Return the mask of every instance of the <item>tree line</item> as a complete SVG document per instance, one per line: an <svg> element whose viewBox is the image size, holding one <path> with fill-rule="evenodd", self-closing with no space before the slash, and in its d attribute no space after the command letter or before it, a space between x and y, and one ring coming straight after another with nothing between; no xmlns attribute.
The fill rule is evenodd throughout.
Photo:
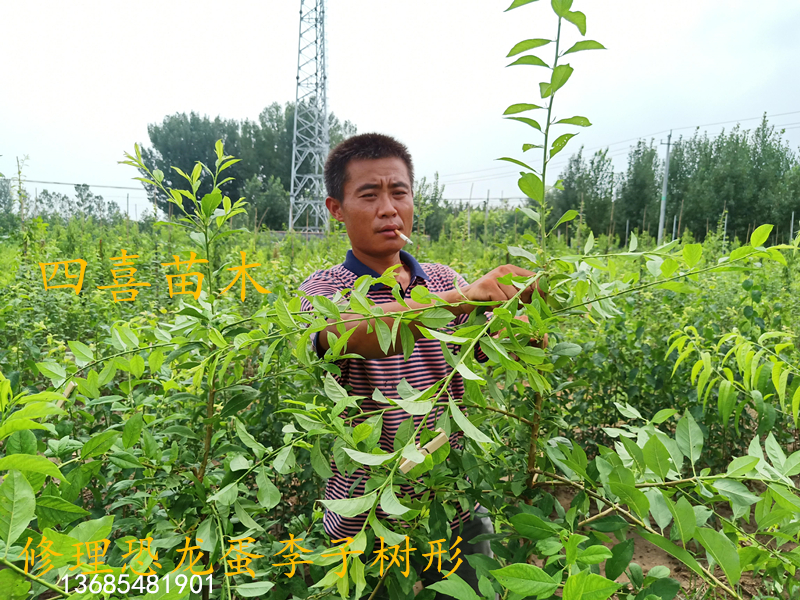
<svg viewBox="0 0 800 600"><path fill-rule="evenodd" d="M666 238L671 236L674 216L679 236L687 232L700 241L727 217L727 235L745 240L755 223L776 223L773 241L787 240L793 211L795 218L794 233L800 232L800 156L784 141L783 132L764 118L753 131L738 126L712 137L701 132L674 140L671 148L666 213ZM192 112L166 116L161 122L148 125L149 144L142 148L143 161L152 169L161 169L168 185L178 184L179 173L169 167L191 168L198 159L212 166L215 140L223 139L226 153L242 159L225 172L235 179L222 187L232 199L246 198L250 205L235 226L279 230L287 229L291 170L294 103L268 105L255 121L211 118ZM613 234L623 243L626 230L657 236L664 167L660 147L652 140L640 140L629 149L626 171L616 173L607 148L586 156L583 148L571 157L560 177L563 189L548 190L551 225L569 208L581 211L581 222L597 235ZM473 206L471 230L465 218L466 204L446 199L436 176L430 183L424 177L415 183L415 231L437 241L443 234L453 239L505 235L517 230L513 211L494 207L487 226L482 206ZM25 199L25 218L41 217L45 222L65 222L74 217L112 226L125 219L117 204L91 192L88 185L79 185L72 196L46 190ZM19 195L9 179L0 179L0 231L12 232L19 222ZM329 114L330 147L356 132L356 125ZM170 203L147 186L149 197L166 214L170 214ZM201 184L200 195L212 184L206 177Z"/></svg>
<svg viewBox="0 0 800 600"><path fill-rule="evenodd" d="M738 125L713 137L697 131L690 137L680 137L672 143L668 176L666 212L666 240L671 238L674 215L678 222L678 236L687 231L700 241L727 216L727 235L745 240L756 223L775 223L774 239L787 241L793 212L795 220L794 234L798 232L797 222L800 217L800 159L783 138L784 131L770 124L765 116L754 130L743 129ZM587 158L582 150L572 156L561 175L563 190L550 190L553 223L568 209L581 210L583 222L597 235L611 232L623 239L627 224L631 231L648 232L656 238L659 218L665 160L658 157L663 152L652 139L638 141L629 151L626 171L616 174L606 148Z"/></svg>

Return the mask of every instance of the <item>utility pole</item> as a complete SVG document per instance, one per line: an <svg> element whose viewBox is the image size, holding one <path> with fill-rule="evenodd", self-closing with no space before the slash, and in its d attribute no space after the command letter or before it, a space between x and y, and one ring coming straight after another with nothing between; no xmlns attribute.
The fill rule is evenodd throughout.
<svg viewBox="0 0 800 600"><path fill-rule="evenodd" d="M668 180L670 156L670 149L671 137L672 131L668 136L665 164L664 170L662 194L660 211L659 226L657 237L657 246L662 244L665 225L665 216L668 184Z"/></svg>
<svg viewBox="0 0 800 600"><path fill-rule="evenodd" d="M790 224L790 228L789 243L791 244L793 240L793 227L794 223L795 211L792 211L792 216Z"/></svg>
<svg viewBox="0 0 800 600"><path fill-rule="evenodd" d="M723 246L725 245L726 241L727 230L728 214L726 210L725 215L724 227L723 242Z"/></svg>
<svg viewBox="0 0 800 600"><path fill-rule="evenodd" d="M127 194L126 197L126 242L130 241L129 240L129 194Z"/></svg>
<svg viewBox="0 0 800 600"><path fill-rule="evenodd" d="M328 212L325 205L324 165L329 151L329 135L326 90L327 71L326 66L325 21L326 0L300 0L299 38L291 172L289 230L294 230L304 211L306 215L306 230L323 231L328 229Z"/></svg>
<svg viewBox="0 0 800 600"><path fill-rule="evenodd" d="M609 223L609 227L607 239L607 252L610 252L611 240L613 234L614 218L614 209L615 205L614 198L614 175L612 171L611 192L611 213Z"/></svg>
<svg viewBox="0 0 800 600"><path fill-rule="evenodd" d="M673 222L673 226L672 239L673 241L677 238L676 237L677 215L674 215Z"/></svg>
<svg viewBox="0 0 800 600"><path fill-rule="evenodd" d="M467 230L468 228L467 235L468 241L471 240L471 202L473 189L474 187L474 183L471 184L470 192L467 209Z"/></svg>
<svg viewBox="0 0 800 600"><path fill-rule="evenodd" d="M488 216L489 212L488 208L489 204L490 192L491 191L487 190L487 196L485 208L485 216L484 239L484 243L485 249L488 245Z"/></svg>

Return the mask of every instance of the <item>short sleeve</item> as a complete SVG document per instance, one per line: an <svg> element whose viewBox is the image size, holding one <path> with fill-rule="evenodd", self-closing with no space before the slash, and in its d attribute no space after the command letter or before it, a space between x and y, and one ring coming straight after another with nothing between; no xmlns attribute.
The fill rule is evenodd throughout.
<svg viewBox="0 0 800 600"><path fill-rule="evenodd" d="M317 271L307 278L298 289L308 296L324 296L330 299L342 288L326 271ZM322 357L324 354L318 344L319 336L319 331L311 336L311 342L318 356ZM305 297L301 297L301 310L306 311L313 310L313 306L309 300Z"/></svg>

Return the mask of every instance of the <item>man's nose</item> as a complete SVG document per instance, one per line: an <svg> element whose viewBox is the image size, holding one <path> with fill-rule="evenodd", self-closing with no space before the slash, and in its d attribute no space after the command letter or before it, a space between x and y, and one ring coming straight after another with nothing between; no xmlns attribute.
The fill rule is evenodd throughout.
<svg viewBox="0 0 800 600"><path fill-rule="evenodd" d="M389 217L395 216L397 214L397 210L392 201L391 194L387 193L379 193L379 204L378 208L379 216L384 217L384 216Z"/></svg>

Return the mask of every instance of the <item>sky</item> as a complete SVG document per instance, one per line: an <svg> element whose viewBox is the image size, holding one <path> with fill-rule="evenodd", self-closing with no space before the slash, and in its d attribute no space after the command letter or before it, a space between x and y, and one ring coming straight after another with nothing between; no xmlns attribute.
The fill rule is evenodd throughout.
<svg viewBox="0 0 800 600"><path fill-rule="evenodd" d="M131 167L116 164L137 143L148 145L147 126L175 113L193 111L213 117L254 120L267 104L294 101L300 0L230 0L224 3L196 0L113 2L96 0L4 2L0 10L0 53L4 64L0 87L0 174L16 175L16 159L28 156L23 172L29 190L72 191L70 187L36 182L89 183L95 192L118 202L123 211L129 196L131 217L143 211L147 203ZM522 143L540 143L533 128L501 117L508 104L539 101L537 90L546 70L529 66L506 67L509 48L525 38L553 38L556 24L546 0L504 13L511 0L327 0L328 107L341 119L351 120L360 132L377 131L395 136L410 148L418 178L439 174L447 198L518 197L518 168L495 159L505 156L537 162L542 159L521 151ZM737 122L751 129L765 112L775 125L787 125L785 138L796 151L800 145L800 77L798 73L800 2L725 0L576 0L572 7L587 14L587 38L602 42L607 50L576 53L566 58L576 72L556 97L554 113L561 117L586 116L594 125L579 132L549 169L558 172L582 144L588 153L608 146L617 170L623 170L629 145L642 136L664 142L671 128L676 138L692 134L696 125L713 135ZM565 23L565 44L582 39L575 28ZM552 45L539 54L550 62ZM137 190L110 189L97 186L133 187Z"/></svg>

